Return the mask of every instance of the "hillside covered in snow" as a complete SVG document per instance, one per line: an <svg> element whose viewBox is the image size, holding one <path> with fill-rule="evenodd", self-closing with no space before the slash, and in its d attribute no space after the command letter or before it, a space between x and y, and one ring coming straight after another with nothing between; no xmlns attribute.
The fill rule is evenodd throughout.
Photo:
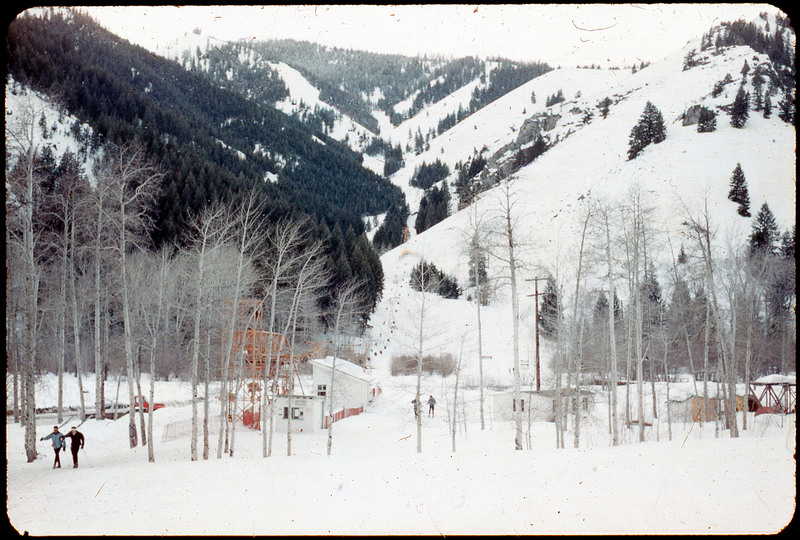
<svg viewBox="0 0 800 540"><path fill-rule="evenodd" d="M796 509L796 256L795 34L788 19L765 14L754 21L723 21L662 59L614 68L560 67L495 58L410 57L353 51L293 40L231 42L215 39L199 28L151 51L132 46L70 11L35 11L21 36L12 32L12 72L5 87L8 125L34 110L29 144L42 154L26 162L24 132L7 131L7 352L7 515L17 532L40 535L81 534L775 534L789 525ZM101 199L118 142L133 134L166 178L134 240L126 239L123 205ZM331 367L337 346L341 373L364 381L365 404L325 426L334 391L313 375L315 352ZM227 345L250 331L285 333L275 371L244 372L259 352ZM77 425L87 438L75 470L67 448L56 470L46 434ZM369 301L339 328L349 283L369 291ZM216 199L236 201L228 223L198 220ZM126 414L133 396L165 405L148 417ZM255 218L237 195L250 190L268 201ZM84 77L92 88L54 99L53 91ZM246 323L227 311L233 298L248 298ZM93 417L96 402L123 413L119 419ZM298 222L296 243L280 244ZM38 204L28 212L27 187Z"/></svg>

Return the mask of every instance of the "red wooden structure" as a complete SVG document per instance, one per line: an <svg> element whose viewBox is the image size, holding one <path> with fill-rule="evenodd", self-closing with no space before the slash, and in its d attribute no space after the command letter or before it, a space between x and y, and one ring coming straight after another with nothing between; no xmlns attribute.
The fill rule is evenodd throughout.
<svg viewBox="0 0 800 540"><path fill-rule="evenodd" d="M362 405L362 407L352 408L343 408L339 411L333 414L333 419L331 420L330 414L325 416L324 428L327 429L329 425L345 418L363 413L364 409Z"/></svg>
<svg viewBox="0 0 800 540"><path fill-rule="evenodd" d="M771 413L788 414L796 412L796 383L780 382L751 382L749 385L749 391L750 399L755 399L758 403L756 411L756 415L767 413Z"/></svg>
<svg viewBox="0 0 800 540"><path fill-rule="evenodd" d="M303 351L294 353L294 369L289 368L292 364L290 343L283 334L267 331L263 326L263 303L254 299L240 299L236 308L235 317L236 325L230 350L232 361L229 367L228 380L231 384L229 393L228 421L241 420L245 426L259 430L263 395L263 382L267 380L267 396L283 395L289 392L293 377L302 393L302 389L297 370L298 364L325 351L328 345L324 342L304 343ZM224 300L222 314L223 320L230 320L234 315L233 300ZM222 355L225 355L224 337L223 333Z"/></svg>

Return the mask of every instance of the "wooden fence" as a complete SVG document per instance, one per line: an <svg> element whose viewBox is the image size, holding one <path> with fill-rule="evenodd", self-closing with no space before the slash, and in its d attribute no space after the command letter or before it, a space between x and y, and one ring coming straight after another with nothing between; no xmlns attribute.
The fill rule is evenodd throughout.
<svg viewBox="0 0 800 540"><path fill-rule="evenodd" d="M363 413L364 409L362 405L362 407L352 408L344 408L340 411L334 413L332 421L330 415L325 416L324 428L327 429L329 425L345 418Z"/></svg>

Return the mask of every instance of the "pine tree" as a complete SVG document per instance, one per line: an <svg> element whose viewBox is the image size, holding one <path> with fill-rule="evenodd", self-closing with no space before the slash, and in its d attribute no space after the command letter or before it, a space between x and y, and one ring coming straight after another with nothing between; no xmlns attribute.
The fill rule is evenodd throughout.
<svg viewBox="0 0 800 540"><path fill-rule="evenodd" d="M738 91L735 99L731 107L731 126L738 129L743 128L749 116L748 109L748 100L744 90L741 86Z"/></svg>
<svg viewBox="0 0 800 540"><path fill-rule="evenodd" d="M480 253L478 247L473 245L473 249L470 250L469 260L468 281L468 287L476 288L480 282L480 291L476 291L476 296L479 296L483 306L488 305L489 289L489 279L487 270L488 258L486 255Z"/></svg>
<svg viewBox="0 0 800 540"><path fill-rule="evenodd" d="M794 100L790 89L786 89L784 93L784 98L780 100L778 104L779 110L779 118L786 123L795 124L795 118L794 120L795 113Z"/></svg>
<svg viewBox="0 0 800 540"><path fill-rule="evenodd" d="M730 182L730 189L728 195L729 200L738 204L738 213L742 216L747 217L751 216L749 209L750 203L749 195L744 174L739 163L738 163L732 174Z"/></svg>
<svg viewBox="0 0 800 540"><path fill-rule="evenodd" d="M560 310L560 303L558 291L554 279L549 275L546 284L545 289L542 294L542 303L539 312L539 316L538 323L541 334L548 339L556 339L558 332L558 322Z"/></svg>
<svg viewBox="0 0 800 540"><path fill-rule="evenodd" d="M771 117L771 108L772 110L771 101L769 95L767 95L764 101L763 106L763 118L768 119Z"/></svg>
<svg viewBox="0 0 800 540"><path fill-rule="evenodd" d="M647 126L651 142L657 144L665 140L666 138L666 130L662 114L652 103L648 101L645 107L643 118Z"/></svg>
<svg viewBox="0 0 800 540"><path fill-rule="evenodd" d="M608 97L606 97L598 103L597 106L599 110L601 117L605 119L609 112L609 108L612 103L611 99Z"/></svg>
<svg viewBox="0 0 800 540"><path fill-rule="evenodd" d="M628 159L634 159L650 143L659 143L666 139L666 130L662 114L652 103L648 101L638 123L632 129L629 138L629 144Z"/></svg>
<svg viewBox="0 0 800 540"><path fill-rule="evenodd" d="M765 256L776 252L780 238L779 230L774 215L765 202L762 206L753 223L752 231L749 240L751 256Z"/></svg>
<svg viewBox="0 0 800 540"><path fill-rule="evenodd" d="M649 143L646 126L641 123L637 123L632 129L629 138L629 142L628 159L631 160L636 158Z"/></svg>
<svg viewBox="0 0 800 540"><path fill-rule="evenodd" d="M699 133L703 133L714 132L716 129L716 114L712 111L705 107L701 107L698 118L698 125L697 130Z"/></svg>

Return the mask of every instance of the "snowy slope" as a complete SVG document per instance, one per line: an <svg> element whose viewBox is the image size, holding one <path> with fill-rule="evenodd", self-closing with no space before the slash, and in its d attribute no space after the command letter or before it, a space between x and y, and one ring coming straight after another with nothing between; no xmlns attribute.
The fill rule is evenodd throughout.
<svg viewBox="0 0 800 540"><path fill-rule="evenodd" d="M68 114L54 105L51 100L39 93L16 83L12 77L8 77L5 92L6 123L9 127L27 114L35 114L37 118L43 119L44 125L48 126L48 137L40 143L42 147L49 146L53 155L57 160L68 151L81 159L84 171L91 183L94 178L94 166L98 158L97 154L90 151L81 152L82 146L76 139L74 135L74 130L79 129L83 137L89 140L93 132L90 125L78 122L76 118Z"/></svg>
<svg viewBox="0 0 800 540"><path fill-rule="evenodd" d="M749 428L740 438L716 437L713 425L699 426L673 420L671 438L665 422L659 423L660 439L648 431L648 442L609 447L602 392L596 408L583 417L581 447L555 451L553 423L534 421L530 427L531 451L513 451L513 423L488 417L484 431L477 422L477 390L460 391L469 420L458 428L455 452L452 448L446 418L453 395L438 378L425 378L422 391L436 395L439 403L435 417L423 417L423 453L416 454L414 417L409 403L414 391L413 377L395 377L364 413L335 423L332 456L325 456L326 432L295 434L291 458L286 455L286 435L275 434L272 458L261 458L261 433L237 426L235 456L216 457L218 405L211 401L211 458L192 463L189 456L190 385L180 382L157 381L155 399L168 405L154 413L154 463L148 463L146 447L127 448L127 416L117 420L88 420L78 428L86 437L85 448L79 452L80 468L72 469L69 452L61 457L62 469L52 470L52 450L39 442L40 459L26 464L21 426L8 420L6 429L7 513L12 528L35 535L112 535L543 534L731 534L776 533L789 523L795 509L795 416L749 415ZM48 375L39 382L40 406L54 406L56 378ZM74 377L66 376L65 405L77 406L77 387ZM51 433L55 416L38 418L37 437ZM78 422L68 414L61 431Z"/></svg>
<svg viewBox="0 0 800 540"><path fill-rule="evenodd" d="M353 150L362 152L375 135L371 131L334 107L320 99L320 90L315 87L300 73L287 64L281 63L269 63L270 67L278 73L289 91L290 96L282 101L275 104L276 108L289 115L302 112L301 104L309 110L313 111L315 107L336 112L336 119L332 128L328 135L337 140L346 141ZM381 170L376 172L382 173L382 165Z"/></svg>
<svg viewBox="0 0 800 540"><path fill-rule="evenodd" d="M416 454L416 427L410 403L415 391L415 376L390 376L391 355L409 353L417 344L420 295L407 286L410 270L422 257L466 283L466 257L463 247L471 210L467 208L382 256L385 278L383 297L371 321L372 375L383 391L364 413L334 424L333 455L325 456L325 432L296 434L291 457L287 456L285 435L277 434L272 458L261 458L261 434L236 426L236 455L217 459L215 422L211 424L211 458L207 461L190 462L188 426L192 388L187 381L155 381L155 399L168 405L155 413L155 463L148 463L146 447L127 448L127 420L88 420L80 428L87 438L79 470L71 469L69 454L62 456L63 469L51 470L52 451L38 442L39 459L26 464L21 426L6 420L7 516L14 529L36 535L515 534L775 534L790 522L796 509L796 416L748 415L748 429L736 440L714 427L667 420L666 391L676 400L693 392L689 383L656 386L659 415L644 443L636 443L633 431L623 430L621 447L609 447L606 394L596 387L595 404L582 419L581 446L573 449L570 431L565 449L556 451L553 423L534 421L527 427L532 451L513 451L514 424L497 418L490 398L486 403L486 428L479 426L474 305L465 298L449 301L431 295L424 327L427 353L451 353L463 361L455 452L446 416L452 409L454 379L427 374L422 381L422 395L434 394L439 403L435 417L423 417L422 454ZM714 133L698 134L694 126L682 127L678 118L690 104L722 105L732 102L744 58L754 67L752 50L736 47L706 65L682 71L683 50L638 72L560 69L530 82L432 141L430 151L414 157L392 178L415 201L420 193L406 184L415 164L440 158L451 166L485 145L493 154L514 139L525 118L544 109L545 98L562 88L567 100L553 109L563 116L551 134L562 141L514 176L524 268L520 277L524 295L532 293L532 284L522 280L550 271L571 291L579 231L589 200L618 203L638 181L657 210L653 224L666 223L677 245L683 202L695 210L707 198L717 235L716 249L723 249L728 238L749 234L750 220L738 216L726 196L731 172L738 162L746 174L753 211L767 200L783 231L795 222L795 130L775 117L767 121L753 113L744 130L733 130L722 113ZM482 309L486 383L488 398L511 385L511 324L507 285L502 285L491 305ZM668 126L667 140L647 148L635 161L626 161L628 135L649 99L660 109ZM523 384L533 384L532 300L522 297ZM607 95L618 100L605 120L596 116L587 126L572 109L585 110ZM37 385L37 406L50 407L56 404L55 378L46 374ZM488 224L497 216L500 189L482 195L477 212ZM735 80L716 101L709 99L711 86L728 72ZM549 386L552 343L542 341L544 387ZM79 402L77 383L66 376L65 405L75 407ZM49 434L54 416L37 417L37 438ZM603 269L589 267L586 279L598 279ZM84 378L88 395L93 395L94 378ZM59 134L58 149L68 148L68 137ZM214 398L210 402L212 420L220 411ZM492 260L489 272L501 275L500 264ZM78 422L68 413L64 428ZM7 409L11 403L11 386L7 380Z"/></svg>
<svg viewBox="0 0 800 540"><path fill-rule="evenodd" d="M522 281L551 273L565 289L564 305L570 305L581 229L590 199L614 205L626 201L635 185L640 186L645 204L653 207L652 226L668 232L675 251L685 239L680 235L687 211L695 218L707 202L716 240L715 249L725 249L731 242L742 243L751 230L751 219L740 217L727 197L731 173L739 162L747 178L753 216L766 201L775 215L781 232L792 227L795 217L795 129L774 116L768 120L753 112L744 129L733 129L725 112L719 114L715 133L697 133L695 125L682 126L681 115L692 105L703 104L712 109L732 102L739 85L744 60L752 67L768 60L747 47L730 48L707 64L683 71L685 53L699 44L690 42L686 48L633 74L621 71L557 70L536 79L480 111L431 142L431 150L413 158L390 179L405 190L413 211L422 192L407 185L416 164L438 158L451 166L485 143L491 153L506 144L525 117L521 111L535 112L546 96L562 88L568 100L552 108L563 116L552 133L561 135L561 141L514 175L513 190L524 267L520 281L523 296L533 292L533 284ZM408 344L400 344L390 329L408 328L406 341L414 342L414 325L419 309L419 295L408 286L410 270L422 257L466 284L468 259L464 247L472 210L468 207L382 256L385 276L384 296L370 323L384 363L394 354L408 353ZM429 341L428 348L459 354L462 334L467 334L463 354L475 364L477 355L475 333L464 330L476 326L475 307L463 297L458 300L432 299L434 303L425 325L438 331ZM506 285L484 315L484 354L492 356L497 373L506 373L511 366L511 313ZM662 112L667 128L667 140L647 147L636 160L627 161L628 135L649 100ZM500 216L502 188L495 188L481 195L478 213L487 225ZM523 362L533 348L532 299L521 298L522 337L521 352ZM616 101L605 120L596 115L589 124L581 125L582 112L607 96ZM663 271L671 256L662 232L659 250L653 249L658 271ZM730 74L733 81L718 98L710 98L712 84ZM551 355L550 343L543 343L544 359ZM503 266L496 260L489 263L496 274ZM529 103L532 89L539 98L535 107ZM593 271L595 279L602 276L602 269ZM668 282L662 273L662 287Z"/></svg>

